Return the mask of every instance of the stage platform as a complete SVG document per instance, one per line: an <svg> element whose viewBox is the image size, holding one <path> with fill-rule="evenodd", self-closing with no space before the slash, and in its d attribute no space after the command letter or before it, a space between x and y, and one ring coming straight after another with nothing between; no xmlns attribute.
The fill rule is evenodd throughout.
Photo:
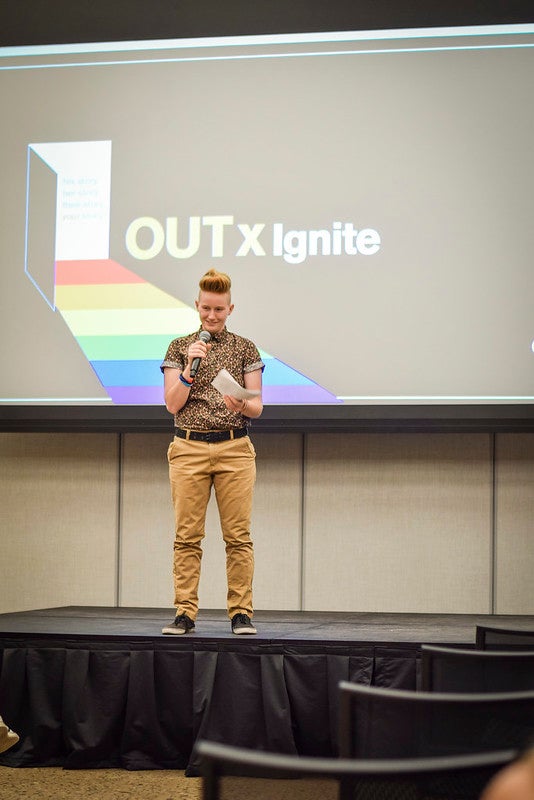
<svg viewBox="0 0 534 800"><path fill-rule="evenodd" d="M337 613L257 611L254 620L259 632L256 636L234 636L224 611L201 611L194 633L183 636L163 636L160 629L174 618L172 609L88 607L72 606L0 615L0 707L2 715L22 739L16 747L0 756L0 764L8 766L61 766L68 768L186 769L188 775L198 774L193 749L198 737L270 751L322 756L337 755L337 686L341 679L385 687L412 689L417 688L421 644L427 643L474 647L476 623L533 629L534 616L366 613Z"/></svg>

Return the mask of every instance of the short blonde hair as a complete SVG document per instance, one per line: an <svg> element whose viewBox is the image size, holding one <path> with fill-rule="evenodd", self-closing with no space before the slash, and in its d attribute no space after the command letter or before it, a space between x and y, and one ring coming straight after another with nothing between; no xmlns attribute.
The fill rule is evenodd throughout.
<svg viewBox="0 0 534 800"><path fill-rule="evenodd" d="M231 287L231 278L226 274L211 268L200 280L199 285L201 291L212 292L218 294L228 294L230 297Z"/></svg>

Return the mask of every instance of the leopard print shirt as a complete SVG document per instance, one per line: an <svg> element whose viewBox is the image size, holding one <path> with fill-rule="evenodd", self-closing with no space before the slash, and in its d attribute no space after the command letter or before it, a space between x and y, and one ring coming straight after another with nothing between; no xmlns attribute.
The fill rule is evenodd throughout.
<svg viewBox="0 0 534 800"><path fill-rule="evenodd" d="M175 427L200 431L228 430L245 427L250 420L239 413L228 410L225 405L221 394L210 384L221 369L226 368L238 383L243 387L245 373L265 368L257 347L252 341L230 332L225 327L220 333L212 336L211 341L212 346L207 356L201 360L200 366L186 403L175 415ZM198 331L192 334L174 339L170 344L160 368L162 372L167 368L183 371L187 363L187 350L189 345L200 336Z"/></svg>

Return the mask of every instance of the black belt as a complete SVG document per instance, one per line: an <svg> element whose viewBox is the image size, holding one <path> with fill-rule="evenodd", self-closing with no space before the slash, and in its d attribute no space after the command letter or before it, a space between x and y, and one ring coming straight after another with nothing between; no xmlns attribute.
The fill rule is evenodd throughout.
<svg viewBox="0 0 534 800"><path fill-rule="evenodd" d="M187 430L176 428L174 430L176 436L183 439L197 441L201 441L211 443L216 443L241 438L249 434L247 427L229 430L203 432L191 430Z"/></svg>

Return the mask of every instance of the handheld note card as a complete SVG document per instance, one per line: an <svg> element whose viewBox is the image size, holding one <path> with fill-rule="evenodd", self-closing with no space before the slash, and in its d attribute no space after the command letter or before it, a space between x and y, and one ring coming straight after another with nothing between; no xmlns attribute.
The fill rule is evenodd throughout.
<svg viewBox="0 0 534 800"><path fill-rule="evenodd" d="M226 369L221 369L213 380L212 385L223 395L228 395L240 399L249 399L260 394L260 390L249 390L241 386Z"/></svg>

